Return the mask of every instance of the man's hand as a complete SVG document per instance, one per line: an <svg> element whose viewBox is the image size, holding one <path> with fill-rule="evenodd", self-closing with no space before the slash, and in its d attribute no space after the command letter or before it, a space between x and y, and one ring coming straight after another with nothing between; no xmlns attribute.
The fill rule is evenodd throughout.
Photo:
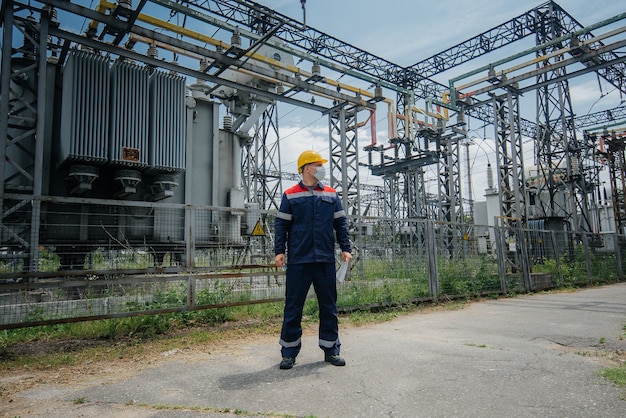
<svg viewBox="0 0 626 418"><path fill-rule="evenodd" d="M352 258L352 254L349 252L344 251L343 253L342 251L342 258L344 262L350 262L350 261Z"/></svg>
<svg viewBox="0 0 626 418"><path fill-rule="evenodd" d="M284 265L285 267L285 254L279 254L275 256L275 263L277 267L282 268Z"/></svg>

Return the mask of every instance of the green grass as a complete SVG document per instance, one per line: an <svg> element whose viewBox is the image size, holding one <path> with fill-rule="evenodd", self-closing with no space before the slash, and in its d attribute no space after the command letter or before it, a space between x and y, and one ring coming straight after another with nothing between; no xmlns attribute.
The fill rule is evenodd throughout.
<svg viewBox="0 0 626 418"><path fill-rule="evenodd" d="M208 315L204 311L123 318L73 323L0 331L0 370L10 370L20 368L47 370L93 362L130 359L152 352L161 353L183 346L206 346L212 344L220 345L229 340L258 335L279 335L282 322L283 303L268 303L263 304L221 308L225 313ZM358 326L389 321L404 313L434 306L401 305L394 307L382 308L371 311L363 310L340 315L340 324ZM313 298L306 301L302 327L316 329L319 318L317 301Z"/></svg>
<svg viewBox="0 0 626 418"><path fill-rule="evenodd" d="M619 387L626 388L626 363L622 362L622 364L617 367L612 368L608 368L601 370L600 375L605 378L611 381ZM624 332L620 338L621 339L626 338L626 325L623 326ZM626 360L626 356L622 352L622 361Z"/></svg>
<svg viewBox="0 0 626 418"><path fill-rule="evenodd" d="M605 283L614 281L618 279L617 269L616 268L617 262L615 254L597 252L589 250L586 254L581 244L574 246L572 253L566 253L561 256L558 261L552 258L546 258L532 265L532 271L535 273L551 273L555 286L563 288L571 287L575 287L592 283ZM588 277L587 266L587 256L590 265L592 277Z"/></svg>
<svg viewBox="0 0 626 418"><path fill-rule="evenodd" d="M620 387L626 388L626 364L622 364L622 365L616 368L608 368L601 371L600 374L603 377L611 381Z"/></svg>
<svg viewBox="0 0 626 418"><path fill-rule="evenodd" d="M203 344L242 333L276 332L278 319L282 314L282 304L267 304L246 306L194 312L144 316L73 323L0 331L0 369L10 369L16 367L51 368L74 365L90 359L123 358L141 353L143 344L159 344L164 352L180 343L180 332L184 333L184 340L191 344ZM46 351L40 351L32 353L15 352L15 347L19 345L26 347L51 347ZM218 315L210 311L222 311ZM223 327L230 322L231 326ZM71 344L63 343L70 340Z"/></svg>

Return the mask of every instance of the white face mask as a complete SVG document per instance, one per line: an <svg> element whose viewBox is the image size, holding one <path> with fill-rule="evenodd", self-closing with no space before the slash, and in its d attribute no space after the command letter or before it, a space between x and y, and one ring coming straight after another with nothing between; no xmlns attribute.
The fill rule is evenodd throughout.
<svg viewBox="0 0 626 418"><path fill-rule="evenodd" d="M325 177L326 176L326 172L324 166L318 166L315 173L313 175L318 181L322 181Z"/></svg>

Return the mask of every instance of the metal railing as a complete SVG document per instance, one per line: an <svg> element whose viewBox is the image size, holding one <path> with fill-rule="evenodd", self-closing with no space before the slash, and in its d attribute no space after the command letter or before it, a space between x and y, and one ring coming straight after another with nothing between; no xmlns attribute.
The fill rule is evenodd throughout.
<svg viewBox="0 0 626 418"><path fill-rule="evenodd" d="M174 204L143 207L117 204L85 205L81 202L46 203L42 214L36 270L28 256L31 252L11 238L25 229L22 219L28 219L28 207L4 220L0 253L0 330L58 323L196 310L281 301L284 295L284 272L273 265L273 225L275 212L244 209L187 206ZM609 283L623 279L626 245L626 237L610 233L598 234L434 222L429 220L351 217L349 221L355 249L355 257L346 281L338 284L338 305L341 310L408 303L444 298L527 292L558 287Z"/></svg>

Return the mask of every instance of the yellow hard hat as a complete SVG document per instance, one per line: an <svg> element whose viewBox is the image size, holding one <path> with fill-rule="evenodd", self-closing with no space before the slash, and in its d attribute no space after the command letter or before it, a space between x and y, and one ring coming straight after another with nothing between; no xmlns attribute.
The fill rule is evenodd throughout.
<svg viewBox="0 0 626 418"><path fill-rule="evenodd" d="M316 163L318 162L323 164L328 162L327 160L322 158L320 154L316 152L311 150L303 151L298 158L298 169L299 173L302 173L302 166L312 163Z"/></svg>

